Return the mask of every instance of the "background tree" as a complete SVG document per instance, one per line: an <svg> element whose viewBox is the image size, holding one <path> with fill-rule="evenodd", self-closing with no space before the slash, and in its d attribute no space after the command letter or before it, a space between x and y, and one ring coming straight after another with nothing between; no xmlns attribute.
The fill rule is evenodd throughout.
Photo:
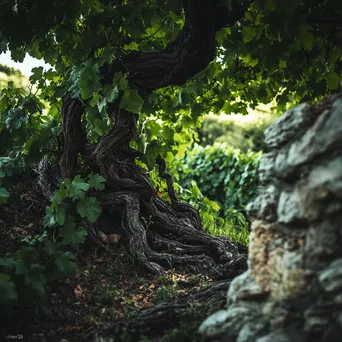
<svg viewBox="0 0 342 342"><path fill-rule="evenodd" d="M10 48L13 60L22 61L26 52L51 64L55 69L44 72L42 68L35 68L30 80L40 89L39 95L31 93L27 96L9 89L0 100L2 114L0 144L1 153L10 156L22 155L31 162L48 155L50 162L44 159L39 166L39 185L46 197L50 198L63 178L73 179L77 174L91 171L101 174L106 180L106 192L94 191L93 195L103 206L103 216L114 216L128 238L131 252L138 261L152 272L159 273L171 265L186 264L192 270L226 277L238 272L245 260L228 238L211 237L203 231L198 212L186 203L179 201L164 161L171 162L174 154L183 152L201 115L211 110L246 113L247 105L253 108L260 102L270 102L275 96L280 110L288 103L318 98L327 92L337 90L341 69L341 5L334 1L289 1L280 4L274 0L244 1L220 0L148 1L28 1L2 1L0 8L0 52ZM159 176L167 182L169 202L159 197L146 172L159 164ZM87 228L92 241L99 244L99 227L94 218L79 222ZM55 194L56 210L46 214L63 224L67 222L64 205L59 205ZM50 103L48 114L43 112L43 100ZM18 149L8 145L5 141L14 141ZM60 149L56 150L58 137L61 141ZM91 207L96 202L89 202L86 206ZM105 233L111 233L112 225Z"/></svg>

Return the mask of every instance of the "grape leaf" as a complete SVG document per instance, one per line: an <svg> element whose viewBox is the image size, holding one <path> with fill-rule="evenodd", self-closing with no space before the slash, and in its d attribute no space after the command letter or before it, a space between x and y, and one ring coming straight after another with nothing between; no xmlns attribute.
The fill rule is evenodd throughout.
<svg viewBox="0 0 342 342"><path fill-rule="evenodd" d="M92 58L83 63L84 67L80 70L79 74L79 78L78 85L80 90L80 94L83 100L87 100L93 96L93 93L97 93L101 87L101 77L99 73L99 67L97 63L96 64Z"/></svg>
<svg viewBox="0 0 342 342"><path fill-rule="evenodd" d="M71 215L69 215L60 231L60 234L62 238L63 236L62 244L65 245L70 244L72 248L77 249L79 246L79 244L84 242L87 235L87 231L83 228L78 228L76 227L75 218Z"/></svg>
<svg viewBox="0 0 342 342"><path fill-rule="evenodd" d="M88 177L88 183L90 186L96 190L104 190L105 186L103 183L105 182L105 180L101 175L97 174L90 174Z"/></svg>
<svg viewBox="0 0 342 342"><path fill-rule="evenodd" d="M5 121L7 129L12 132L13 130L18 129L28 121L27 116L26 116L24 111L20 108L16 108L12 110L11 109L8 113L8 116Z"/></svg>
<svg viewBox="0 0 342 342"><path fill-rule="evenodd" d="M54 214L50 206L46 207L46 213L44 219L44 226L47 227L54 227L56 226L56 222Z"/></svg>
<svg viewBox="0 0 342 342"><path fill-rule="evenodd" d="M45 270L44 266L37 264L31 264L27 270L26 268L25 277L25 284L29 285L34 289L41 295L44 294L45 290L44 286L46 282L46 278L42 272Z"/></svg>
<svg viewBox="0 0 342 342"><path fill-rule="evenodd" d="M12 301L17 299L17 293L15 289L15 284L14 282L9 279L11 279L9 275L1 273L0 276L0 303L3 303Z"/></svg>
<svg viewBox="0 0 342 342"><path fill-rule="evenodd" d="M64 224L66 217L66 209L62 202L55 207L55 219L57 223L57 224L62 225Z"/></svg>
<svg viewBox="0 0 342 342"><path fill-rule="evenodd" d="M55 202L53 203L57 204L59 203L65 199L66 195L67 195L65 189L61 189L57 190L51 198L51 202Z"/></svg>
<svg viewBox="0 0 342 342"><path fill-rule="evenodd" d="M43 67L34 67L36 68L32 68L31 73L32 71L32 75L29 78L31 84L35 84L38 81L42 79L43 73Z"/></svg>
<svg viewBox="0 0 342 342"><path fill-rule="evenodd" d="M332 71L328 72L325 77L326 78L327 86L328 89L335 89L339 86L338 85L340 78L336 72Z"/></svg>
<svg viewBox="0 0 342 342"><path fill-rule="evenodd" d="M9 197L9 193L8 192L4 187L0 187L0 198L7 198Z"/></svg>
<svg viewBox="0 0 342 342"><path fill-rule="evenodd" d="M106 97L108 101L108 103L112 103L118 96L119 95L119 91L117 87L115 86L107 92L106 93Z"/></svg>
<svg viewBox="0 0 342 342"><path fill-rule="evenodd" d="M71 276L75 275L75 270L76 272L77 264L73 261L75 260L75 256L72 252L68 251L69 252L59 252L57 253L55 263L59 271L66 275L67 276Z"/></svg>
<svg viewBox="0 0 342 342"><path fill-rule="evenodd" d="M70 246L74 249L78 249L80 244L84 243L87 235L87 231L83 228L79 227L72 232L64 232L62 243L64 245L70 244Z"/></svg>
<svg viewBox="0 0 342 342"><path fill-rule="evenodd" d="M67 184L67 193L69 197L73 198L73 200L78 199L82 199L85 197L85 193L89 188L90 187L88 183L85 182L80 176L76 176L72 182Z"/></svg>
<svg viewBox="0 0 342 342"><path fill-rule="evenodd" d="M143 98L139 95L137 90L131 89L126 89L122 97L120 104L120 108L124 109L127 111L134 113L139 113L142 106L144 102Z"/></svg>
<svg viewBox="0 0 342 342"><path fill-rule="evenodd" d="M102 209L98 200L94 197L85 197L85 198L79 201L77 205L77 211L82 218L86 218L91 222L95 222L99 217L102 211Z"/></svg>

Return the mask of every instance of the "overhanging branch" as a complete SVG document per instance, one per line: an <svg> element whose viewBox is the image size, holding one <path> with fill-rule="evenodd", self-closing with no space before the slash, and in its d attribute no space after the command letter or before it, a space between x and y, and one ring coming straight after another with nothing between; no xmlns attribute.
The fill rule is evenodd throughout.
<svg viewBox="0 0 342 342"><path fill-rule="evenodd" d="M219 0L183 0L183 6L185 13L185 23L183 28L174 41L167 46L164 50L158 51L152 51L136 53L127 55L118 64L117 60L111 67L104 71L106 78L105 82L112 83L113 73L119 70L128 73L130 83L148 94L152 91L170 85L180 85L184 83L189 79L202 70L214 59L216 47L215 36L217 31L223 27L232 25L237 22L241 18L251 2L250 0L232 0L232 12L223 6Z"/></svg>

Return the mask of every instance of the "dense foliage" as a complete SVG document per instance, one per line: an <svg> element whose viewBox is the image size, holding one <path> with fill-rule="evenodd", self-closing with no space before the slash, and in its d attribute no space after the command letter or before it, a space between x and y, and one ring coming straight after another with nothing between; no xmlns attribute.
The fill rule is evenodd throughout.
<svg viewBox="0 0 342 342"><path fill-rule="evenodd" d="M112 2L103 0L62 2L53 0L42 3L34 0L28 0L17 6L10 0L1 3L0 38L0 52L10 48L13 59L21 61L27 51L34 57L43 58L55 67L56 71L43 72L41 68L35 69L32 81L39 82L39 87L44 89L40 95L54 103L59 110L61 103L55 100L68 90L83 100L86 106L87 132L94 139L108 131L110 124L106 113L107 103L115 100L120 92L124 93L121 106L140 113L141 121L139 139L136 146L152 155L162 153L165 157L168 152L188 141L185 132L190 133L199 116L210 111L218 113L222 110L227 113L235 112L246 113L247 106L254 108L259 102L266 103L276 97L279 110L283 110L288 102L294 103L305 100L314 100L337 89L342 67L341 55L342 49L340 31L341 5L339 1L322 1L293 0L279 4L274 0L259 0L252 2L242 18L231 27L221 29L217 34L217 58L213 60L207 68L183 85L164 88L154 92L141 109L143 93L134 84L134 75L123 72L115 74L110 84L104 84L106 65L121 63L127 55L134 57L144 51L155 51L165 47L174 40L184 24L184 14L181 1L118 1ZM239 7L232 0L222 1L222 7L218 6L222 16L226 15L224 8L234 12ZM163 120L162 128L154 125L156 117Z"/></svg>
<svg viewBox="0 0 342 342"><path fill-rule="evenodd" d="M276 99L279 111L302 100L315 100L338 89L342 66L341 22L342 6L341 1L295 0L279 2L275 0L201 0L151 1L125 0L18 1L4 0L0 2L0 53L10 49L13 60L22 61L26 53L50 63L54 69L34 68L30 81L35 87L27 91L11 82L0 93L0 203L5 203L11 194L6 182L15 174L45 158L56 167L46 167L44 175L60 170L59 178L40 177L46 182L45 193L52 201L45 217L45 231L33 240L22 241L24 246L18 253L1 260L0 290L4 295L0 301L16 301L21 284L41 294L47 279L45 263L35 255L38 250L29 245L43 244L43 255L52 255L44 242L52 240L58 245L51 261L61 276L73 267L74 254L70 251L84 240L85 233L78 223L83 227L96 221L102 209L93 195L85 196L90 187L100 192L103 188L100 176L88 176L95 168L106 180L106 189L121 191L120 196L106 202L112 212L120 208L125 218L121 220L129 233L131 252L149 271L157 273L164 269L158 263L163 255L155 253L151 263L143 228L155 226L162 232L162 227L186 227L185 221L197 233L188 239L200 246L199 236L207 243L216 243L215 248L204 248L207 253L217 252L216 258L205 261L230 259L217 241L200 232L196 214L185 203L180 203L167 192L163 203L148 179L155 177L153 185L159 184L164 191L169 188L161 178L168 179L160 164L156 167L156 157L161 156L170 167L175 157L182 158L200 123L201 116L207 112L247 113L247 108ZM197 206L207 228L216 220L217 205L204 197L198 187L190 179L194 178L203 192L219 198L225 211L232 207L242 208L254 190L257 155L199 148L198 155L188 155L189 172L182 181L191 189L180 196ZM147 218L151 212L159 219L147 224L139 217L141 208ZM174 205L172 211L166 204ZM177 215L176 208L184 215ZM219 176L212 173L220 170Z"/></svg>
<svg viewBox="0 0 342 342"><path fill-rule="evenodd" d="M194 149L188 152L184 160L185 165L179 168L179 181L182 186L189 189L194 179L203 194L209 198L218 202L221 207L221 216L229 217L230 209L243 210L247 203L252 200L256 193L257 187L257 170L261 156L261 152L251 152L244 153L227 145L222 144L218 145L202 147L197 145Z"/></svg>

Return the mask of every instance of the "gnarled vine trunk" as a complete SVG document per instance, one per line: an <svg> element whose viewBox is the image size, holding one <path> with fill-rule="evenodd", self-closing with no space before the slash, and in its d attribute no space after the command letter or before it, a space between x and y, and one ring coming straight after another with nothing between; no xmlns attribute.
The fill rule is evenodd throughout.
<svg viewBox="0 0 342 342"><path fill-rule="evenodd" d="M198 212L188 204L178 200L173 188L172 179L166 170L165 161L159 156L155 162L159 165L160 175L167 181L171 204L158 197L157 193L146 172L135 164L135 158L140 154L128 145L135 137L138 116L119 108L118 100L109 105L109 114L114 122L113 128L94 145L87 142L82 126L83 107L81 102L68 94L64 97L62 106L64 144L58 172L56 167L52 167L44 160L40 166L40 184L48 199L58 183L64 177L73 178L76 174L78 156L81 154L86 165L106 179L106 191L94 194L100 201L104 209L103 214L109 216L114 212L121 217L120 224L129 242L129 249L135 260L152 273L161 274L165 269L180 265L198 273L202 273L215 278L230 278L242 272L246 267L246 253L226 237L212 237L203 230ZM182 84L198 72L204 69L215 56L215 34L222 27L234 24L243 15L249 1L233 1L234 12L228 12L218 1L206 0L184 0L185 24L177 38L162 51L141 52L126 56L102 68L103 82L112 85L114 73L120 71L127 74L130 86L136 88L147 98L152 91L169 85ZM99 225L84 222L92 241L100 246ZM146 223L149 219L151 223L147 228ZM56 173L51 177L50 172Z"/></svg>

